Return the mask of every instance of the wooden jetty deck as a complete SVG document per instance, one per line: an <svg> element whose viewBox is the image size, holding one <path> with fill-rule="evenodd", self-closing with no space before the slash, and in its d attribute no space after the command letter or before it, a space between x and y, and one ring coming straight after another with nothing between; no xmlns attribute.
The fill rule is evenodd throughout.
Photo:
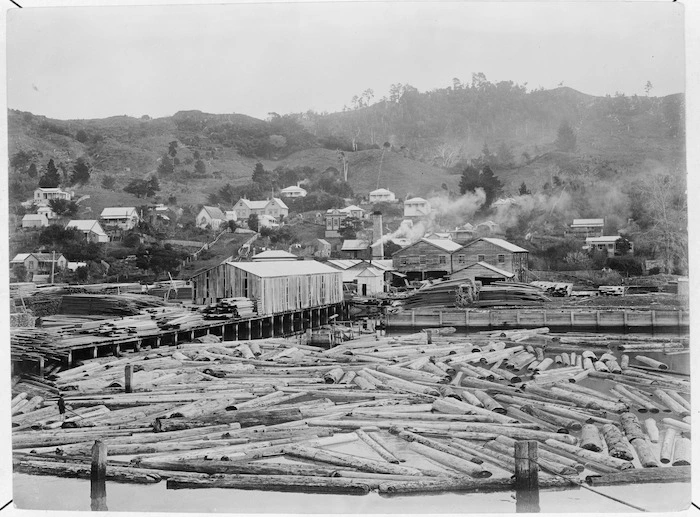
<svg viewBox="0 0 700 517"><path fill-rule="evenodd" d="M183 328L154 328L117 336L102 336L90 333L80 334L76 332L65 335L48 332L51 342L45 345L25 345L16 334L11 334L11 353L13 370L17 364L30 362L36 364L40 375L46 361L59 362L67 366L72 366L76 360L94 358L107 355L116 355L123 350L131 350L138 351L144 346L155 348L166 345L174 345L180 342L191 342L198 337L210 334L221 336L225 340L233 340L244 339L249 340L288 336L327 324L333 315L343 315L344 304L331 304L311 308L269 315L231 320L203 320Z"/></svg>
<svg viewBox="0 0 700 517"><path fill-rule="evenodd" d="M569 309L492 309L488 310L478 309L413 309L394 313L386 313L384 325L389 329L401 329L435 327L451 327L483 330L492 329L527 328L547 327L559 330L584 330L588 331L605 330L672 332L687 332L689 328L689 312L681 310L638 310L626 309L604 310Z"/></svg>

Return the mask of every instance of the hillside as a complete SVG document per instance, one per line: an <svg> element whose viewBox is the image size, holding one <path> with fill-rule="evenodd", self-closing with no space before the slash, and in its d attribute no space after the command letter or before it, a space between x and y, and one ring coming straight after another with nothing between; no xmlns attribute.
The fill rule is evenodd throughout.
<svg viewBox="0 0 700 517"><path fill-rule="evenodd" d="M265 121L239 114L209 114L196 111L181 111L170 117L159 118L118 116L94 120L57 120L9 109L10 202L12 206L26 199L38 180L25 174L33 162L40 176L52 158L66 180L78 158L84 158L92 165L91 183L75 190L91 197L85 204L95 213L108 204L142 205L144 201L122 191L131 180L157 175L161 189L156 199L173 204L195 206L206 202L209 194L230 183L234 188L250 182L255 163L261 161L267 170L308 166L323 171L330 167L341 169L336 150L343 149L349 163L349 183L356 194L364 194L378 187L389 187L402 197L408 194L424 196L441 189L457 191L460 172L468 161L481 155L485 145L500 158L494 168L508 192L513 193L522 182L537 190L557 176L582 174L600 180L600 175L588 173L602 168L614 171L615 181L632 180L640 169L651 170L650 164L662 164L667 169L684 170L684 96L680 94L662 98L613 96L595 97L567 88L529 91L513 82L491 83L478 75L472 82L421 93L407 85L392 87L390 98L365 103L339 113L273 115ZM558 129L564 120L574 129L576 148L558 155L555 144ZM115 184L108 189L101 187L105 178Z"/></svg>

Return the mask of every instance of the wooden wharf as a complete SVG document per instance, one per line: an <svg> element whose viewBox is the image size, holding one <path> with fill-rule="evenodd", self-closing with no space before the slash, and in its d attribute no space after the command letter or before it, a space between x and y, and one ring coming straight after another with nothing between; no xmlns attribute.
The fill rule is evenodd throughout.
<svg viewBox="0 0 700 517"><path fill-rule="evenodd" d="M572 331L585 331L614 330L628 332L687 332L689 328L689 312L684 310L645 310L623 309L604 310L586 309L413 309L394 313L388 312L383 320L386 329L409 329L437 327L454 327L460 329L489 330L548 327L552 329Z"/></svg>
<svg viewBox="0 0 700 517"><path fill-rule="evenodd" d="M267 315L258 315L242 319L210 320L196 318L194 323L175 325L171 328L162 328L154 324L136 325L116 335L99 335L95 328L89 334L90 325L59 329L19 329L11 332L11 352L12 370L23 368L28 363L33 363L32 368L42 377L44 367L49 361L72 367L76 361L110 355L116 355L125 350L140 351L142 347L157 348L161 346L176 345L181 342L191 342L199 337L210 334L220 336L222 340L250 340L289 336L327 324L334 315L341 317L345 312L344 303L337 303ZM154 318L155 314L132 317L128 320L148 322ZM104 320L93 325L105 324ZM176 315L193 314L182 312Z"/></svg>

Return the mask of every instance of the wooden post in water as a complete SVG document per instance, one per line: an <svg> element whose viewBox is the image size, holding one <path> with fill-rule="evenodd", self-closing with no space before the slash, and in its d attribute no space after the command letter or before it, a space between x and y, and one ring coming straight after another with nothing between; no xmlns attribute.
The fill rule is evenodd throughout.
<svg viewBox="0 0 700 517"><path fill-rule="evenodd" d="M127 393L131 393L132 391L133 367L133 365L129 364L128 363L125 367L125 392Z"/></svg>
<svg viewBox="0 0 700 517"><path fill-rule="evenodd" d="M540 513L539 494L538 467L538 443L531 440L529 441L517 441L515 444L515 477L516 499L516 513Z"/></svg>
<svg viewBox="0 0 700 517"><path fill-rule="evenodd" d="M427 336L427 344L432 344L432 332L431 330L427 330L426 332Z"/></svg>
<svg viewBox="0 0 700 517"><path fill-rule="evenodd" d="M107 511L106 498L106 485L105 481L106 477L107 457L107 445L99 440L94 443L92 450L91 473L91 511Z"/></svg>

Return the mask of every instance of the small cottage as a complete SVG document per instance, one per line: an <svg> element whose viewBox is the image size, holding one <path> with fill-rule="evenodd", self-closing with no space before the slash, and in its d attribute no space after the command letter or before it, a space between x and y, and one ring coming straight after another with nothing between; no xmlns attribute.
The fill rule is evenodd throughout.
<svg viewBox="0 0 700 517"><path fill-rule="evenodd" d="M280 196L287 198L301 198L307 196L307 192L304 188L297 186L290 186L280 190Z"/></svg>
<svg viewBox="0 0 700 517"><path fill-rule="evenodd" d="M369 202L373 204L383 202L388 202L392 203L396 201L395 194L389 190L384 188L379 188L369 193Z"/></svg>
<svg viewBox="0 0 700 517"><path fill-rule="evenodd" d="M247 220L253 213L259 216L264 215L268 215L277 219L287 217L289 212L287 205L280 198L273 198L266 200L253 201L242 198L234 205L233 209L235 212L238 220Z"/></svg>
<svg viewBox="0 0 700 517"><path fill-rule="evenodd" d="M355 205L352 205L341 209L338 211L347 215L345 216L354 218L361 219L365 216L365 210Z"/></svg>
<svg viewBox="0 0 700 517"><path fill-rule="evenodd" d="M423 217L429 215L431 211L431 207L430 203L426 200L419 197L408 199L404 202L404 217Z"/></svg>
<svg viewBox="0 0 700 517"><path fill-rule="evenodd" d="M64 191L60 188L48 188L38 187L34 192L33 203L40 206L47 206L51 200L58 199L71 200L73 197L73 193Z"/></svg>
<svg viewBox="0 0 700 517"><path fill-rule="evenodd" d="M603 237L604 229L604 218L597 219L574 219L570 227L570 234L575 238L585 239L591 237Z"/></svg>
<svg viewBox="0 0 700 517"><path fill-rule="evenodd" d="M348 239L343 241L341 249L341 257L348 259L369 259L371 255L370 241L361 239Z"/></svg>
<svg viewBox="0 0 700 517"><path fill-rule="evenodd" d="M140 219L137 211L135 207L106 207L101 213L100 217L104 222L106 226L115 226L122 230L131 230L137 225Z"/></svg>
<svg viewBox="0 0 700 517"><path fill-rule="evenodd" d="M226 216L220 208L209 206L203 206L196 218L196 225L200 228L210 228L216 230L227 220Z"/></svg>
<svg viewBox="0 0 700 517"><path fill-rule="evenodd" d="M22 221L22 228L40 228L49 226L49 221L46 215L37 213L38 214L27 214L23 216Z"/></svg>
<svg viewBox="0 0 700 517"><path fill-rule="evenodd" d="M591 252L596 251L606 251L609 257L622 254L623 250L620 247L621 241L620 243L621 236L617 235L618 236L612 236L590 237L586 238L586 243L582 248ZM624 250L625 254L634 252L634 244L630 241L625 241L629 243L629 249Z"/></svg>
<svg viewBox="0 0 700 517"><path fill-rule="evenodd" d="M109 242L109 237L105 232L97 220L70 220L65 228L68 229L76 229L83 233L87 241L90 242L102 243Z"/></svg>

